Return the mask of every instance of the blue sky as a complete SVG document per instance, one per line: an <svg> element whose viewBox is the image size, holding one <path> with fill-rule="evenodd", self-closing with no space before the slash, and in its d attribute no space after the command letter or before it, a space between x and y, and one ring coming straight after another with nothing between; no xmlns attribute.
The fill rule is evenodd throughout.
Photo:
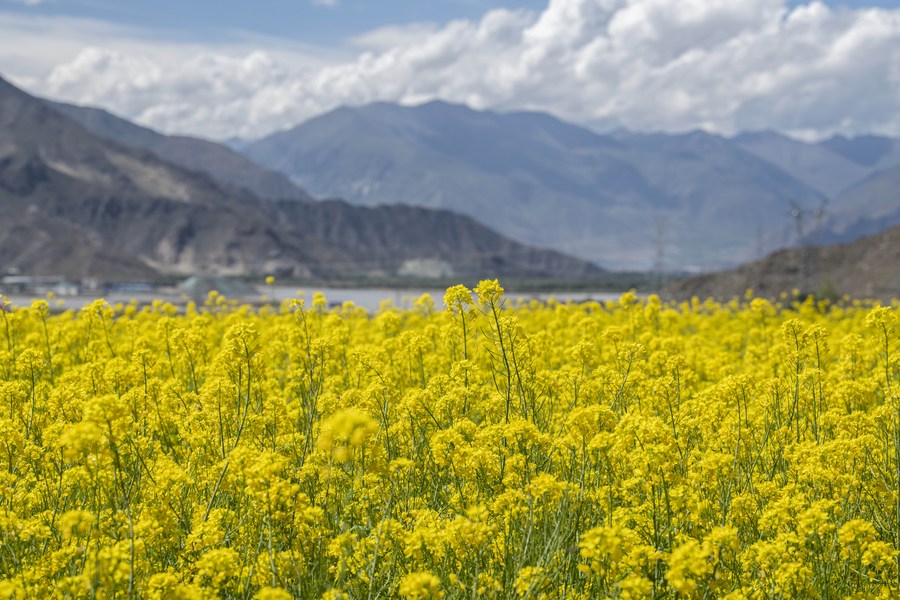
<svg viewBox="0 0 900 600"><path fill-rule="evenodd" d="M440 99L481 109L545 111L591 127L624 126L634 130L679 132L699 128L728 135L747 130L773 129L807 139L868 133L900 136L900 0L561 0L154 0L0 0L0 74L36 95L103 108L162 131L223 139L234 136L254 138L289 127L337 107L383 101L411 104Z"/></svg>
<svg viewBox="0 0 900 600"><path fill-rule="evenodd" d="M306 0L157 0L152 2L129 0L45 0L32 5L14 0L0 0L7 3L6 9L31 14L86 17L110 21L122 24L155 27L191 36L214 37L226 34L231 30L242 30L267 35L298 39L308 43L334 45L369 30L390 25L424 22L442 23L461 18L476 19L489 10L499 8L521 8L540 10L547 4L545 0L344 0L334 5Z"/></svg>
<svg viewBox="0 0 900 600"><path fill-rule="evenodd" d="M239 30L265 35L282 37L319 45L334 46L366 31L392 25L425 22L443 24L454 19L477 19L490 10L500 8L542 10L547 4L547 0L342 0L330 5L327 0L154 0L0 0L6 3L5 9L25 14L84 17L133 26L158 28L171 34L196 39L215 39ZM836 7L897 7L900 0L827 0L826 4Z"/></svg>

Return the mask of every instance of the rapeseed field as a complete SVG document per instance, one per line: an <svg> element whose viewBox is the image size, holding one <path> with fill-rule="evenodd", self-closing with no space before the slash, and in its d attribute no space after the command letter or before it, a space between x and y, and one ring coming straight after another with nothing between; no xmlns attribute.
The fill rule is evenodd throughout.
<svg viewBox="0 0 900 600"><path fill-rule="evenodd" d="M900 362L895 307L796 299L668 304L627 293L614 303L508 303L497 281L483 281L473 292L460 285L447 290L444 310L426 296L405 312L387 306L374 315L348 304L334 309L320 295L265 308L238 306L213 293L204 306L90 304L79 311L52 314L46 300L17 310L0 300L0 598L500 598L781 598L896 597L900 592Z"/></svg>

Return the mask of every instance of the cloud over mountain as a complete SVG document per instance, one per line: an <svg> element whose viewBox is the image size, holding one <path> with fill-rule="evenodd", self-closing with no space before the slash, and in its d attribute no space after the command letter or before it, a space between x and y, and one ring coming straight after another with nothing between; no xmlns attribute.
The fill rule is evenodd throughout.
<svg viewBox="0 0 900 600"><path fill-rule="evenodd" d="M100 105L163 130L219 137L258 136L296 123L341 104L361 104L377 100L414 103L437 97L481 108L545 110L582 123L616 119L630 129L681 130L699 127L722 133L768 127L808 137L868 131L900 136L900 9L833 9L818 1L792 6L781 0L552 0L543 11L493 10L477 21L457 20L440 27L416 26L360 36L326 59L304 50L284 51L272 40L261 40L256 49L244 39L238 48L219 45L198 51L197 44L167 42L166 52L157 53L150 42L122 47L95 45L60 60L45 73L13 72L33 92L70 101Z"/></svg>

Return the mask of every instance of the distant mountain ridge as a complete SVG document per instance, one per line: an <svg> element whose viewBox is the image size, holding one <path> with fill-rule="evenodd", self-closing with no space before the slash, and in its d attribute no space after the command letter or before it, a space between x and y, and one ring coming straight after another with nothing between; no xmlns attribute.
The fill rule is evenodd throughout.
<svg viewBox="0 0 900 600"><path fill-rule="evenodd" d="M804 143L773 132L744 133L730 139L698 131L681 134L639 134L622 130L600 134L542 113L495 113L437 101L411 108L380 102L360 108L342 108L260 141L231 140L236 150L204 139L160 134L98 109L46 102L56 112L113 145L82 165L52 159L45 150L18 167L8 139L0 139L0 193L20 197L50 174L76 180L64 195L77 200L52 206L48 220L34 219L36 203L28 205L33 218L9 219L16 226L0 232L0 262L22 243L29 228L52 249L61 231L89 250L80 264L104 264L111 270L191 272L199 268L234 273L265 268L300 275L320 274L318 265L331 264L339 272L456 272L496 263L511 271L563 275L592 272L592 266L528 246L554 247L618 269L717 269L793 244L848 242L900 222L900 141L878 136L836 137L817 143ZM84 213L129 211L122 208L122 183L160 201L199 204L187 210L158 207L149 212L174 213L174 233L161 225L131 231L111 241ZM244 240L256 236L259 246L246 253L233 251L238 242L228 236L218 253L213 237L196 218L210 222ZM372 210L340 202L319 203L296 183L309 186L316 196L347 197L354 203L382 209ZM64 264L65 248L45 253L44 263ZM799 238L790 209L804 207ZM248 265L242 256L256 257L266 252L269 259ZM41 254L17 250L21 264ZM474 220L499 228L507 237L498 237ZM813 222L812 213L822 206L828 218ZM209 265L196 262L196 256L218 255ZM201 250L195 245L197 232L209 238ZM142 247L134 253L121 251L130 245ZM98 201L96 186L108 188ZM444 211L421 212L415 205ZM160 247L149 252L150 238Z"/></svg>
<svg viewBox="0 0 900 600"><path fill-rule="evenodd" d="M838 153L821 144L810 144L795 140L775 132L767 131L763 132L742 133L731 140L743 149L766 161L776 165L806 185L818 191L828 198L833 198L857 182L865 178L870 172L869 168Z"/></svg>
<svg viewBox="0 0 900 600"><path fill-rule="evenodd" d="M378 103L356 108L343 107L242 147L241 152L253 161L285 174L316 195L343 197L356 204L373 205L401 202L465 213L518 240L557 248L614 268L651 268L662 258L669 269L711 269L734 264L799 241L790 214L795 205L809 211L828 205L838 232L860 219L849 200L844 211L840 194L900 161L900 145L888 138L852 139L835 138L818 144L806 144L773 133L745 134L732 139L702 132L679 134L638 134L622 130L603 135L542 113L495 113L437 101L414 107Z"/></svg>
<svg viewBox="0 0 900 600"><path fill-rule="evenodd" d="M535 248L507 239L464 216L406 207L361 209L339 202L310 202L304 191L287 200L261 200L244 187L230 186L227 177L179 167L150 151L94 135L50 105L23 92L0 78L0 212L0 270L110 280L152 280L167 275L198 273L259 276L264 273L317 278L358 277L379 273L392 277L402 271L427 276L436 268L460 277L495 276L518 277L576 277L601 273L595 265L559 253ZM126 129L132 141L140 138L156 149L169 147L167 141L101 115L104 126ZM262 171L235 154L234 164ZM212 154L227 155L218 149L206 147Z"/></svg>

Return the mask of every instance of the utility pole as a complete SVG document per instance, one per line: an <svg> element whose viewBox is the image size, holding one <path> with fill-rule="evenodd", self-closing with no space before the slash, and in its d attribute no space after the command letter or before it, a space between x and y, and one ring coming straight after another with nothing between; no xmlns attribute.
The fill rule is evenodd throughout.
<svg viewBox="0 0 900 600"><path fill-rule="evenodd" d="M763 227L761 223L757 223L756 242L756 252L755 259L759 260L765 257L766 254L765 249L765 245Z"/></svg>
<svg viewBox="0 0 900 600"><path fill-rule="evenodd" d="M667 229L667 218L663 216L657 216L655 219L655 231L654 248L655 246L654 270L655 286L657 291L661 291L665 282L665 272L666 268L665 253L666 252L665 241Z"/></svg>
<svg viewBox="0 0 900 600"><path fill-rule="evenodd" d="M795 200L790 200L791 207L790 216L794 219L799 247L799 260L797 278L795 288L802 293L806 284L808 256L806 240L804 233L803 222L805 212Z"/></svg>
<svg viewBox="0 0 900 600"><path fill-rule="evenodd" d="M823 227L827 214L827 199L823 199L820 205L812 211L805 210L794 200L790 201L791 207L790 216L794 219L797 234L800 256L798 268L798 279L796 288L802 292L808 283L813 246L820 240ZM805 230L803 219L807 217L813 217L813 228L811 233Z"/></svg>

